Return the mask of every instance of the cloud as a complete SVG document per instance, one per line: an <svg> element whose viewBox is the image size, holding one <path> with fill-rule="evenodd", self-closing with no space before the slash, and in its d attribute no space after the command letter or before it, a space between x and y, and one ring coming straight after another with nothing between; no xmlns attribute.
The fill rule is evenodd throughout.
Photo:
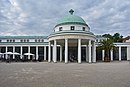
<svg viewBox="0 0 130 87"><path fill-rule="evenodd" d="M118 0L107 0L103 2L95 6L94 6L90 9L89 10L88 14L84 16L87 21L88 19L89 24L90 23L92 31L93 32L96 34L100 34L109 33L113 34L113 32L118 32L124 35L127 35L122 31L128 31L130 26L125 24L127 23L125 22L130 22L130 17L127 15L130 14L129 10L128 12L129 9L128 9L130 6L130 1L126 0L125 1L121 0L120 1ZM129 33L126 34L129 35L130 31ZM127 25L127 29L126 27Z"/></svg>
<svg viewBox="0 0 130 87"><path fill-rule="evenodd" d="M56 24L59 19L68 14L68 10L72 9L71 8L75 10L75 14L82 17L91 28L91 31L96 34L101 34L108 33L113 34L114 32L118 32L125 36L130 34L129 27L130 29L130 24L129 26L130 20L130 16L129 18L130 12L129 10L130 6L130 1L128 0L102 0L55 0L42 0L38 1L34 0L1 0L0 3L0 32L1 30L0 35L49 35L53 30L53 28Z"/></svg>
<svg viewBox="0 0 130 87"><path fill-rule="evenodd" d="M26 19L26 15L22 10L18 4L16 0L2 0L1 3L2 3L0 7L2 8L0 11L0 15L1 13L0 18L1 19L3 20L0 20L0 30L2 31L0 35L17 35L22 34L18 32L22 32L22 28L23 28L22 24L27 21L25 21Z"/></svg>

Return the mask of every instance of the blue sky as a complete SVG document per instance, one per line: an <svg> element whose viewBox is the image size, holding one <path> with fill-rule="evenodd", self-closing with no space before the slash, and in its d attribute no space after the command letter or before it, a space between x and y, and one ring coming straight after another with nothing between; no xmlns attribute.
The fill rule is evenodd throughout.
<svg viewBox="0 0 130 87"><path fill-rule="evenodd" d="M108 33L113 34L117 32L124 36L130 35L130 0L0 0L0 34L1 36L10 35L49 35L53 30L53 28L59 19L68 14L70 14L68 12L71 8L74 9L75 13L74 14L82 17L90 27L92 32L95 34L103 34Z"/></svg>

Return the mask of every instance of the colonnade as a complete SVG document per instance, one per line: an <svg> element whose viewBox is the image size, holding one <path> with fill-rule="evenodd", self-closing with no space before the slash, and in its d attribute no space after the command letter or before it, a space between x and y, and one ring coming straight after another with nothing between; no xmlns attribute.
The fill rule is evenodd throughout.
<svg viewBox="0 0 130 87"><path fill-rule="evenodd" d="M9 52L16 53L14 52L16 52L15 47L19 47L20 49L20 53L19 51L20 57L21 60L23 57L23 53L24 55L23 51L23 47L27 47L28 49L28 51L26 52L31 53L30 51L30 47L36 47L36 52L35 50L36 54L35 56L37 61L39 57L39 54L38 49L39 51L38 47L41 47L41 46L1 46L0 49L0 54L1 52L1 47L5 47L5 52L4 51L6 60L8 56L6 55L9 55L5 53ZM42 59L47 60L47 58L46 54L47 56L46 52L47 54L46 50L47 46L43 46L42 47L44 47L44 51L43 52L44 58ZM9 51L8 48L8 47L12 47L12 51ZM11 54L13 55L13 59L15 59L15 54ZM30 59L30 56L28 56L28 59Z"/></svg>
<svg viewBox="0 0 130 87"><path fill-rule="evenodd" d="M118 56L119 54L118 59L120 62L122 59L122 52L121 47L125 47L123 46L117 46L118 50L115 51L118 51ZM130 47L129 46L125 46L126 48L126 52L127 56L126 54L126 60L130 60L130 56L129 51L130 53ZM113 51L115 50L111 49L110 52L110 61L113 61L114 60L113 55L114 55ZM102 61L104 61L105 52L106 51L102 50Z"/></svg>
<svg viewBox="0 0 130 87"><path fill-rule="evenodd" d="M90 63L92 62L96 62L96 49L95 42L91 40L88 40L88 44L86 44L86 61ZM69 61L68 62L69 57L68 55L69 49L68 50L69 44L68 46L69 41L68 40L70 39L64 39L64 48L65 46L64 50L65 48L64 55L65 61L63 62L68 63ZM57 47L58 43L57 45L57 40L53 40L54 44L53 42L53 54L52 58L53 62L57 62ZM78 59L77 57L78 63L79 63L83 62L80 60L82 59L81 56L81 51L82 43L82 39L77 39L78 41ZM49 48L48 52L49 50L48 54L49 54L48 58L48 62L51 62L51 41L49 41L49 47L47 48ZM63 49L61 45L60 46L60 61L62 61L62 49Z"/></svg>
<svg viewBox="0 0 130 87"><path fill-rule="evenodd" d="M22 46L13 46L15 45L9 46L10 45L5 46L1 46L0 49L1 47L5 47L4 49L6 50L3 52L8 53L6 52L10 51L8 48L11 47L11 53L12 51L13 53L16 52L17 48L15 47L19 47L19 52L21 60L22 58L24 53L23 52L24 48L22 47L26 47L28 48L27 52L30 53L31 51L31 47L35 47L35 55L36 53L35 57L37 61L39 57L39 47L44 47L43 52L43 56L44 54L43 60L47 60L48 62L54 61L52 62L57 62L57 47L60 47L60 52L59 50L60 55L59 58L60 62L63 62L63 58L64 56L64 62L67 63L69 62L69 54L68 56L69 52L68 54L69 50L69 39L64 39L64 44L61 45L57 43L59 41L55 40L54 41L53 46L52 43L49 41L48 47L47 45L45 46L28 46L30 45ZM82 54L81 47L85 47L86 49L86 62L90 63L95 62L96 62L96 49L95 42L91 40L88 40L88 44L84 45L84 43L82 46L82 39L77 39L77 49L78 47L77 54L77 61L78 63L82 63ZM122 51L122 47L124 46L117 46L118 48L118 60L121 61L122 59L122 55L123 55ZM127 55L126 53L127 56L125 57L127 57L126 60L130 60L130 48L128 45L126 48ZM113 56L114 58L113 54L114 56L115 54L112 49L110 52L110 60L112 61L114 60ZM104 61L104 58L105 54L104 50L102 50L102 61ZM51 47L54 49L52 51L53 53L51 53ZM6 60L7 58L7 54L5 54ZM13 59L15 59L15 55L13 55ZM62 51L64 48L64 55L63 55L63 51ZM47 51L47 46L48 48L48 52ZM30 56L27 57L30 59ZM52 58L51 60L51 55L52 57ZM47 56L48 57L48 61L47 58ZM1 49L0 51L1 53ZM48 56L46 55L48 54ZM50 54L54 54L52 55Z"/></svg>

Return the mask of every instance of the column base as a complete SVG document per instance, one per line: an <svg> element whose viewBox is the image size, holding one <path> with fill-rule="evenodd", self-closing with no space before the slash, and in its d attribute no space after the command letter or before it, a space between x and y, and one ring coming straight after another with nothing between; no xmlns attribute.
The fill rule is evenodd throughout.
<svg viewBox="0 0 130 87"><path fill-rule="evenodd" d="M78 62L78 64L81 64L81 62Z"/></svg>
<svg viewBox="0 0 130 87"><path fill-rule="evenodd" d="M48 61L49 64L51 61Z"/></svg>
<svg viewBox="0 0 130 87"><path fill-rule="evenodd" d="M52 61L55 63L57 63L57 61Z"/></svg>
<svg viewBox="0 0 130 87"><path fill-rule="evenodd" d="M65 64L68 64L68 62L65 62Z"/></svg>
<svg viewBox="0 0 130 87"><path fill-rule="evenodd" d="M92 62L89 62L90 65Z"/></svg>

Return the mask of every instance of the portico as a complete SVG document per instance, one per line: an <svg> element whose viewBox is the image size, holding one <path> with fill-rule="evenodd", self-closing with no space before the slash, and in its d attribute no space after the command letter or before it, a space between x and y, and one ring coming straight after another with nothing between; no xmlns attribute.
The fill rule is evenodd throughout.
<svg viewBox="0 0 130 87"><path fill-rule="evenodd" d="M95 49L94 50L95 46L93 44L96 42L91 42L93 41L89 40L90 43L85 45L82 45L83 42L82 39L75 39L73 40L77 40L78 43L74 43L78 45L79 46L74 45L76 46L73 45L72 47L71 43L72 39L64 39L64 44L58 44L59 40L54 40L54 42L55 43L51 44L53 49L52 50L52 51L51 50L50 48L49 52L52 52L54 52L52 53L48 53L50 54L49 57L53 56L52 57L52 60L48 60L48 62L52 61L56 63L58 61L57 58L57 53L58 55L57 51L57 47L61 46L60 47L60 62L63 62L63 59L65 63L71 62L71 58L75 57L74 58L78 61L76 62L81 63L82 61L82 50L81 52L82 47L87 47L85 48L90 50L88 51L86 51L86 56L85 54L86 60L83 62L90 62L88 63L95 62L96 62ZM76 48L74 49L79 49L74 51L73 52L72 54L71 47ZM64 54L62 57L62 52ZM75 54L78 53L77 55ZM51 59L50 57L49 59ZM63 42L63 39L62 40ZM52 54L54 55L51 55Z"/></svg>

